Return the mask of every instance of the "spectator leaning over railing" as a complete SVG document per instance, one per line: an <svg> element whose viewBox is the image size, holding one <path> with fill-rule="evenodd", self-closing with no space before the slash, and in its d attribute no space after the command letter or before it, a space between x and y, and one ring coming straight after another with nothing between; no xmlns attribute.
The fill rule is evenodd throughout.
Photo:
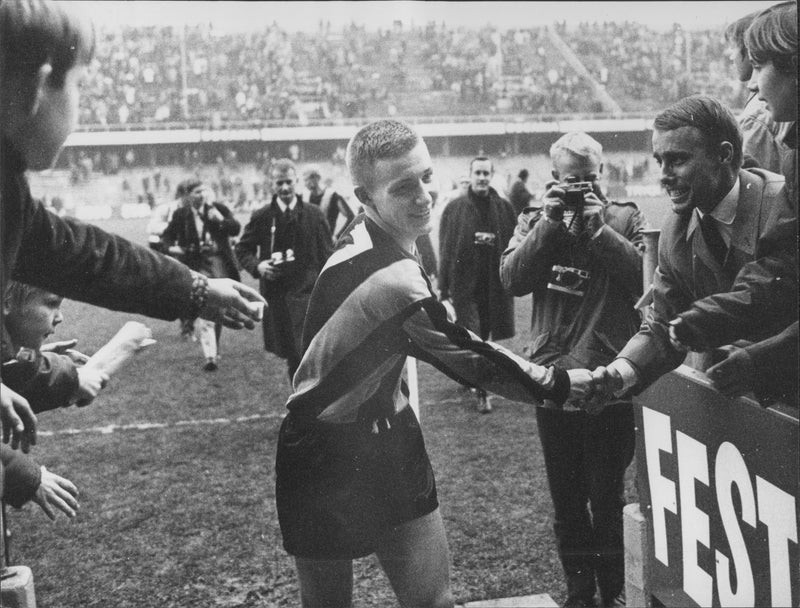
<svg viewBox="0 0 800 608"><path fill-rule="evenodd" d="M702 350L718 346L722 360L707 371L715 386L725 394L736 395L753 391L765 406L775 400L797 405L798 379L797 203L797 4L792 1L778 4L762 12L754 19L745 36L749 56L754 68L749 86L758 97L765 101L773 120L789 122L784 142L791 149L783 164L787 195L783 203L791 206L788 212L779 206L768 211L778 218L769 220L769 229L760 242L757 251L759 259L744 266L729 292L716 294L694 303L690 309L678 316L673 328L673 336L689 349ZM742 339L756 342L750 343L736 342Z"/></svg>
<svg viewBox="0 0 800 608"><path fill-rule="evenodd" d="M66 4L36 0L0 2L0 136L0 202L2 206L2 278L12 278L70 298L100 306L167 319L201 316L233 328L254 327L263 299L253 289L229 279L209 279L177 262L90 225L57 217L31 198L26 170L40 171L51 167L67 136L75 127L81 83L94 48L94 34L89 23L77 17ZM22 445L24 452L35 442L36 420L28 402L3 384L0 405L3 440Z"/></svg>
<svg viewBox="0 0 800 608"><path fill-rule="evenodd" d="M653 281L653 312L642 328L607 367L598 367L594 373L597 390L605 397L639 392L683 361L687 351L671 341L668 324L701 297L730 290L736 276L744 265L757 259L769 231L791 217L782 176L757 169L742 170L742 140L734 116L718 100L704 96L693 96L681 100L659 114L654 121L653 154L661 169L661 182L672 202L673 213L662 228L658 252L658 264Z"/></svg>
<svg viewBox="0 0 800 608"><path fill-rule="evenodd" d="M782 157L787 149L782 140L788 125L774 121L763 100L759 99L757 92L751 92L747 102L738 120L743 139L744 166L758 166L773 172L780 172ZM739 81L745 83L750 82L753 70L745 43L745 32L759 12L755 12L742 17L728 26L725 31L725 37L728 47L728 53L731 59Z"/></svg>

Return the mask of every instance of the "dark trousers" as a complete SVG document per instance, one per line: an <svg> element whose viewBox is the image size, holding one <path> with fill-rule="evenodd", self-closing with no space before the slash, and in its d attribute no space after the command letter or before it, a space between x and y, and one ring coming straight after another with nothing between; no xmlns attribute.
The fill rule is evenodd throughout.
<svg viewBox="0 0 800 608"><path fill-rule="evenodd" d="M609 603L622 592L624 585L624 555L622 509L624 505L624 474L633 457L635 445L634 421L632 404L611 405L598 415L590 415L584 412L567 412L541 407L537 408L538 427L554 509L554 528L559 554L566 577L568 599L592 600L598 586L603 603Z"/></svg>

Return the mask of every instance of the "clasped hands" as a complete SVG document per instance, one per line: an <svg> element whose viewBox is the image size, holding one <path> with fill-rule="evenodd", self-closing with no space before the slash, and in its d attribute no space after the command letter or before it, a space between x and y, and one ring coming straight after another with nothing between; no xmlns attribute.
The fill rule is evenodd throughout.
<svg viewBox="0 0 800 608"><path fill-rule="evenodd" d="M584 410L591 414L600 413L606 406L623 388L623 380L618 371L600 365L593 371L586 369L574 369L568 370L570 381L570 399L583 400Z"/></svg>

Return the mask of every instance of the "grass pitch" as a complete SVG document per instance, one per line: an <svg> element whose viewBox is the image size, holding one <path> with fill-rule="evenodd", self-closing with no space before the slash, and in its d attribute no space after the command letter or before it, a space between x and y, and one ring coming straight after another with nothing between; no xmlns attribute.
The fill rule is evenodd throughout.
<svg viewBox="0 0 800 608"><path fill-rule="evenodd" d="M276 435L290 390L284 363L263 351L260 331L222 331L220 369L215 373L203 372L200 345L180 339L178 325L109 311L68 301L63 308L66 319L54 338L76 337L83 352L94 353L126 320L141 320L150 326L158 343L129 363L91 406L45 413L39 417L42 436L32 454L42 464L75 482L80 491L80 514L71 521L62 516L52 525L35 505L9 513L13 562L32 568L39 607L266 607L299 605L293 562L282 549L274 504L274 458ZM553 541L551 507L532 406L496 399L492 415L479 415L468 392L427 365L420 364L421 420L437 480L451 551L453 589L458 602L548 592L558 601L563 600L563 580ZM394 596L375 559L369 558L355 562L354 606L395 606ZM517 337L505 344L520 353L529 327L528 299L517 299ZM144 220L103 223L105 228L143 243Z"/></svg>

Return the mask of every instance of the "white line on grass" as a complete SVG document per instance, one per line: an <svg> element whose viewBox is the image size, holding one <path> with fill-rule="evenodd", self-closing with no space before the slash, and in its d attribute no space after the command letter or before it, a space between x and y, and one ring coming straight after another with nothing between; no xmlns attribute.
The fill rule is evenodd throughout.
<svg viewBox="0 0 800 608"><path fill-rule="evenodd" d="M147 422L119 425L112 424L105 426L92 427L80 429L71 428L52 431L40 431L36 434L42 436L69 435L76 435L92 433L103 434L110 434L116 432L135 430L145 430L204 425L221 425L246 422L257 420L269 420L282 419L285 414L274 414L250 415L230 419L226 418L186 420L164 423L155 423Z"/></svg>
<svg viewBox="0 0 800 608"><path fill-rule="evenodd" d="M120 425L112 424L105 426L61 429L53 431L38 431L36 435L47 437L59 435L77 435L94 433L99 434L108 434L125 431L135 431L206 425L221 425L259 420L278 420L284 417L286 413L276 413L272 414L259 414L247 416L241 416L233 419L223 418L187 420L163 423L144 422ZM438 404L463 403L463 399L444 399L437 402ZM431 402L423 402L423 405L427 405Z"/></svg>

